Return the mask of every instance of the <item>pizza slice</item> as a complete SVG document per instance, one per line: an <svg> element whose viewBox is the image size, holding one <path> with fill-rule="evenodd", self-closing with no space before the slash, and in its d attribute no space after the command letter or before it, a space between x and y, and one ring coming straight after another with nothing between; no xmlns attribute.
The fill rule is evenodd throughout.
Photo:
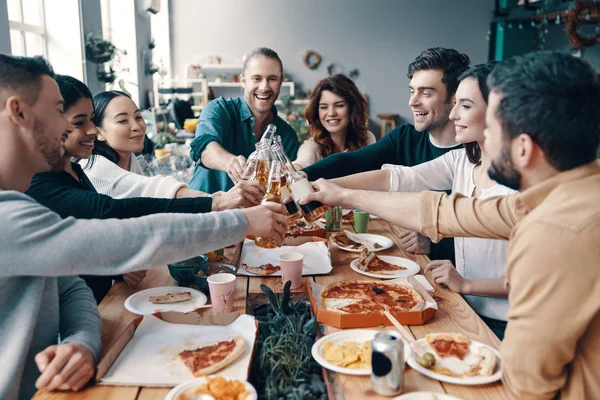
<svg viewBox="0 0 600 400"><path fill-rule="evenodd" d="M331 236L331 240L335 243L341 247L351 249L358 249L364 246L360 243L355 241L349 238L345 232L337 232Z"/></svg>
<svg viewBox="0 0 600 400"><path fill-rule="evenodd" d="M166 304L182 302L190 300L192 296L191 292L181 292L177 293L168 293L164 295L156 296L150 296L148 301L154 304Z"/></svg>
<svg viewBox="0 0 600 400"><path fill-rule="evenodd" d="M275 273L281 269L280 266L273 266L275 265L269 263L265 264L262 265L258 267L250 266L242 262L241 266L243 269L251 273L258 275L265 276L269 276Z"/></svg>
<svg viewBox="0 0 600 400"><path fill-rule="evenodd" d="M225 340L210 344L191 350L186 350L179 353L179 356L185 365L195 377L209 375L224 368L239 358L244 353L246 346L245 340L240 336L236 336L229 340Z"/></svg>
<svg viewBox="0 0 600 400"><path fill-rule="evenodd" d="M477 361L473 364L468 366L465 372L465 376L489 376L493 374L496 368L497 363L496 356L492 350L486 347L481 347L478 352L477 356Z"/></svg>
<svg viewBox="0 0 600 400"><path fill-rule="evenodd" d="M369 299L361 299L357 301L347 305L333 308L346 313L355 314L363 314L382 313L386 310L384 306L373 301Z"/></svg>
<svg viewBox="0 0 600 400"><path fill-rule="evenodd" d="M426 335L426 339L429 345L430 345L440 358L449 357L456 357L463 361L469 351L469 339L462 334L454 333L437 333L435 334L430 334Z"/></svg>
<svg viewBox="0 0 600 400"><path fill-rule="evenodd" d="M406 268L402 266L398 266L387 262L376 256L375 252L370 252L367 248L363 247L358 263L358 268L363 271L377 272L388 273L392 271L397 271L406 270Z"/></svg>

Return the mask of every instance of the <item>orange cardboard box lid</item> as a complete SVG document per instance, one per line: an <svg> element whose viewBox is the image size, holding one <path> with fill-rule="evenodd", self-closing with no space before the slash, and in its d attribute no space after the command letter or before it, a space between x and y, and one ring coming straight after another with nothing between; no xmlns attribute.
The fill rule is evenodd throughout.
<svg viewBox="0 0 600 400"><path fill-rule="evenodd" d="M306 281L306 287L313 310L317 317L317 322L341 329L352 328L377 327L382 325L391 326L391 322L382 314L352 314L344 313L324 308L322 304L320 293L326 285L322 285L315 282ZM395 318L403 325L422 325L433 318L437 310L437 303L419 283L412 277L384 281L388 283L396 283L411 286L425 299L425 306L421 311L401 312L392 313ZM373 283L380 283L383 281L378 280Z"/></svg>

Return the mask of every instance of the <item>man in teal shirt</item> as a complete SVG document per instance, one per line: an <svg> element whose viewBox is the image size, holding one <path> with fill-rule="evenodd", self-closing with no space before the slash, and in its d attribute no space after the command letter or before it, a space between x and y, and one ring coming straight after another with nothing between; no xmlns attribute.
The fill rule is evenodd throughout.
<svg viewBox="0 0 600 400"><path fill-rule="evenodd" d="M244 89L244 97L225 99L221 97L210 102L202 111L196 131L196 137L191 145L191 157L197 164L189 188L210 193L229 190L241 177L246 166L246 159L255 149L256 142L260 140L267 125L271 123L277 127L277 134L281 136L283 147L291 159L295 159L299 145L298 137L292 127L277 115L277 110L274 104L278 97L283 79L283 70L282 63L276 52L267 48L259 48L249 52L244 61L241 82Z"/></svg>

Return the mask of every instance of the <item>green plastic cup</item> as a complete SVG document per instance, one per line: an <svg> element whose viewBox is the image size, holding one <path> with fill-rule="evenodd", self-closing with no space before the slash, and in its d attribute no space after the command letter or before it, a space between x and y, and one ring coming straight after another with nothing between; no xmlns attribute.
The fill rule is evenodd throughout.
<svg viewBox="0 0 600 400"><path fill-rule="evenodd" d="M369 213L363 212L358 210L354 210L354 228L356 233L367 233L368 231Z"/></svg>

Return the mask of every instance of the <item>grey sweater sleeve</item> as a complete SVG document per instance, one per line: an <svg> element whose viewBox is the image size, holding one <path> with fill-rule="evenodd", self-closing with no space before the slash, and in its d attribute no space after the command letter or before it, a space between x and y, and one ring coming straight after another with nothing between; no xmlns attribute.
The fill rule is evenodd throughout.
<svg viewBox="0 0 600 400"><path fill-rule="evenodd" d="M76 276L58 278L59 301L60 303L60 334L62 343L78 342L86 346L92 353L96 361L98 361L101 348L101 341L102 323L95 299L91 290L82 279Z"/></svg>
<svg viewBox="0 0 600 400"><path fill-rule="evenodd" d="M124 220L79 220L72 218L63 219L57 214L35 202L32 198L15 191L0 191L0 252L3 256L3 267L0 271L0 278L12 276L67 276L83 274L112 275L164 265L170 262L182 260L216 249L237 243L243 239L247 229L247 221L241 210L214 212L203 214L159 214Z"/></svg>

